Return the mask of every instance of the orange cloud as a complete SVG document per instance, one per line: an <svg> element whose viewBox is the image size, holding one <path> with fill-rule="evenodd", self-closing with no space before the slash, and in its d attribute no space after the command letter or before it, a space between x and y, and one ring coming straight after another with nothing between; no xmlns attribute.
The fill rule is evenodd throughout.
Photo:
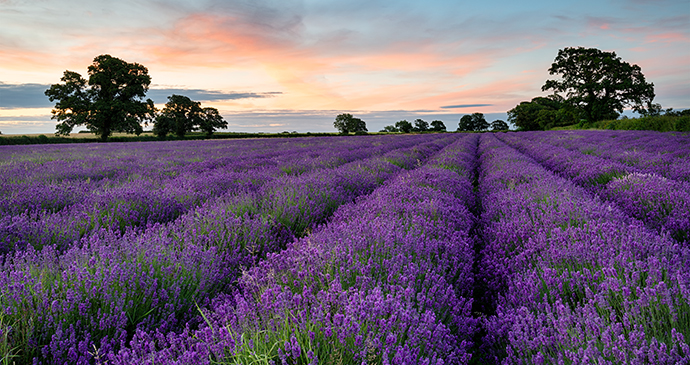
<svg viewBox="0 0 690 365"><path fill-rule="evenodd" d="M49 52L41 52L18 48L0 48L0 64L4 70L5 69L19 71L26 71L27 69L42 70L54 68L55 60L55 56Z"/></svg>
<svg viewBox="0 0 690 365"><path fill-rule="evenodd" d="M337 109L342 108L388 108L397 106L400 100L422 92L440 92L439 87L446 87L427 80L459 78L487 66L499 52L492 50L463 55L461 44L447 44L435 45L419 42L398 42L371 50L348 49L342 44L321 42L310 44L302 39L299 27L275 32L261 24L248 23L236 17L205 14L194 14L178 21L170 29L154 31L157 44L150 48L155 61L168 67L194 67L250 69L259 67L271 76L285 94L271 101L271 105L281 108Z"/></svg>

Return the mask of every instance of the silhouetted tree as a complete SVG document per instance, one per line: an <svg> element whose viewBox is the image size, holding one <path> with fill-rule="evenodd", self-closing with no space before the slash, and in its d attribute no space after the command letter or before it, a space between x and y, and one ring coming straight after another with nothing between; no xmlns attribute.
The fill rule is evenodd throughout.
<svg viewBox="0 0 690 365"><path fill-rule="evenodd" d="M352 115L348 113L343 113L345 114L340 114L336 116L334 123L334 127L341 133L346 135L349 131L347 126L349 121L354 117Z"/></svg>
<svg viewBox="0 0 690 365"><path fill-rule="evenodd" d="M458 131L480 131L488 129L489 125L484 116L483 113L474 113L470 115L465 115L461 118L459 122Z"/></svg>
<svg viewBox="0 0 690 365"><path fill-rule="evenodd" d="M446 127L444 123L442 121L438 120L435 120L431 122L431 130L434 131L446 131Z"/></svg>
<svg viewBox="0 0 690 365"><path fill-rule="evenodd" d="M658 116L662 114L663 109L660 103L650 103L647 107L646 109L642 109L637 111L643 116Z"/></svg>
<svg viewBox="0 0 690 365"><path fill-rule="evenodd" d="M216 128L226 128L227 124L220 115L217 109L213 108L202 108L200 102L196 102L185 96L174 94L168 97L168 102L165 107L157 117L154 125L153 132L160 137L165 137L168 133L173 133L179 137L183 137L187 133L201 129L208 137L214 132Z"/></svg>
<svg viewBox="0 0 690 365"><path fill-rule="evenodd" d="M665 111L665 115L672 116L690 116L690 109L689 109L674 111L673 108L669 108Z"/></svg>
<svg viewBox="0 0 690 365"><path fill-rule="evenodd" d="M491 128L493 131L508 130L509 128L508 124L504 121L499 119L494 121L491 124Z"/></svg>
<svg viewBox="0 0 690 365"><path fill-rule="evenodd" d="M390 125L386 126L379 132L390 132L388 133L400 132L399 129L394 126Z"/></svg>
<svg viewBox="0 0 690 365"><path fill-rule="evenodd" d="M401 132L405 133L409 133L413 130L413 126L412 123L411 123L406 120L402 120L397 122L396 121L395 127Z"/></svg>
<svg viewBox="0 0 690 365"><path fill-rule="evenodd" d="M472 117L469 115L463 115L460 119L457 131L473 131L474 129Z"/></svg>
<svg viewBox="0 0 690 365"><path fill-rule="evenodd" d="M348 113L337 115L334 122L334 127L339 130L339 132L343 134L367 132L366 124L363 120L354 117Z"/></svg>
<svg viewBox="0 0 690 365"><path fill-rule="evenodd" d="M92 64L88 68L89 77L88 82L77 72L65 71L61 80L64 84L53 84L45 93L51 102L57 101L52 113L52 119L58 120L56 135L68 135L75 126L84 125L102 140L106 140L114 132L134 133L138 135L143 132L142 122L146 123L155 116L155 108L152 99L143 100L149 87L151 80L147 68L137 63L129 63L106 54L95 57Z"/></svg>
<svg viewBox="0 0 690 365"><path fill-rule="evenodd" d="M601 120L616 119L626 106L632 106L633 110L643 113L651 105L655 96L653 83L647 83L640 67L623 62L614 52L606 52L593 48L578 47L559 50L558 54L548 71L552 75L557 74L561 75L561 80L547 80L542 87L542 91L553 90L557 93L565 93L565 101L576 109L580 110L585 120L589 123Z"/></svg>
<svg viewBox="0 0 690 365"><path fill-rule="evenodd" d="M210 136L215 132L216 128L227 128L228 124L219 113L216 108L209 107L205 107L203 110L203 116L199 128L202 131L208 136Z"/></svg>
<svg viewBox="0 0 690 365"><path fill-rule="evenodd" d="M535 97L529 102L522 102L514 108L508 111L508 120L521 130L544 130L559 126L571 125L579 122L578 112L563 99L560 95L554 94L547 97Z"/></svg>
<svg viewBox="0 0 690 365"><path fill-rule="evenodd" d="M414 123L414 129L412 130L421 132L426 131L429 129L429 124L425 121L421 119L416 119Z"/></svg>

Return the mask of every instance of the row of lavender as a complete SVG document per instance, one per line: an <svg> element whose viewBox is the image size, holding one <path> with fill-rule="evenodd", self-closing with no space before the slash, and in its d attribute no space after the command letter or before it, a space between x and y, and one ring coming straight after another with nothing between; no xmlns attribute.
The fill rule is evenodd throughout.
<svg viewBox="0 0 690 365"><path fill-rule="evenodd" d="M200 176L207 178L205 191L214 191L214 173L223 172L248 171L256 168L291 169L289 161L296 159L303 164L307 157L314 160L313 165L327 165L347 160L352 149L357 150L363 146L334 137L326 147L311 140L289 143L258 141L235 141L231 144L211 141L193 143L187 142L120 144L90 144L80 148L72 146L44 146L30 150L24 146L0 150L0 160L11 162L1 167L2 194L11 196L2 202L1 212L14 214L29 211L41 210L56 211L72 204L81 202L86 197L104 189L116 187L134 180L145 180L163 187L167 185L176 186L181 185L185 179L196 179Z"/></svg>
<svg viewBox="0 0 690 365"><path fill-rule="evenodd" d="M295 235L300 236L326 219L338 206L370 191L405 168L411 168L457 138L453 136L424 136L402 142L411 146L353 161L338 167L299 175L285 175L273 178L256 189L217 197L165 224L152 224L138 230L122 230L104 226L63 247L49 244L36 249L31 245L3 255L0 291L0 352L6 361L53 364L72 363L91 363L102 353L113 352L127 344L136 330L150 331L155 328L163 332L177 330L186 324L194 326L200 320L196 306L204 307L218 294L230 289L243 268L252 266L267 254L285 247ZM388 149L401 145L389 142Z"/></svg>
<svg viewBox="0 0 690 365"><path fill-rule="evenodd" d="M200 329L179 334L139 331L129 347L117 354L110 354L106 360L112 364L143 364L276 363L293 364L342 363L422 364L467 363L471 357L469 352L478 322L472 315L474 240L470 233L475 221L469 208L475 204L472 182L475 168L477 137L466 137L445 149L423 167L401 174L359 201L340 207L330 222L278 254L274 254L242 275L237 292L216 298L208 309L203 309L205 321Z"/></svg>
<svg viewBox="0 0 690 365"><path fill-rule="evenodd" d="M292 144L281 142L269 145L264 140L251 144L241 140L231 144L216 141L205 143L174 142L170 144L154 143L142 143L135 146L123 145L89 146L86 150L66 148L59 158L52 145L32 159L21 161L12 161L1 169L2 191L0 230L0 253L31 245L36 249L53 243L63 250L76 240L100 229L124 231L144 227L150 224L168 222L210 199L232 196L255 192L268 182L287 175L293 175L326 168L333 168L348 162L379 155L395 149L409 147L425 141L406 138L384 140L375 136L372 140L349 141L341 138L329 138L328 143L317 143L310 139L291 140Z"/></svg>
<svg viewBox="0 0 690 365"><path fill-rule="evenodd" d="M642 222L627 215L616 206L600 199L571 181L553 174L531 158L522 154L490 135L483 135L479 149L481 165L479 187L482 209L480 224L483 242L479 278L485 288L485 311L492 314L483 323L486 334L482 343L486 360L508 364L572 363L577 364L680 364L690 360L690 269L690 249L646 227Z"/></svg>
<svg viewBox="0 0 690 365"><path fill-rule="evenodd" d="M539 134L542 141L561 146L584 153L615 160L645 171L657 174L671 179L683 181L690 181L690 166L687 162L690 157L690 135L678 133L664 133L652 131L570 131L558 134L543 133Z"/></svg>
<svg viewBox="0 0 690 365"><path fill-rule="evenodd" d="M614 203L629 215L643 221L650 227L658 231L669 232L677 242L690 241L690 153L689 149L690 141L687 137L675 137L654 132L656 138L646 138L644 143L630 145L630 138L625 134L619 139L620 132L607 132L575 133L575 138L570 134L538 132L522 133L518 136L514 135L504 135L499 138L554 171ZM633 155L643 155L643 159L636 158L628 159L630 149ZM645 152L634 152L639 148L645 148ZM665 141L669 144L665 146L658 141ZM571 148L580 144L586 147Z"/></svg>

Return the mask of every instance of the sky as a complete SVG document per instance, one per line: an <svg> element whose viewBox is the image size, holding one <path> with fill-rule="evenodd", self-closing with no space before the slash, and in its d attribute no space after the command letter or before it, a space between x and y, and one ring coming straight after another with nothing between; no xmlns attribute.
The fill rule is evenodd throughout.
<svg viewBox="0 0 690 365"><path fill-rule="evenodd" d="M442 120L450 131L456 129L461 115L482 112L488 121L506 118L506 112L521 102L547 94L540 90L546 80L558 78L547 71L560 49L579 46L615 52L625 62L639 65L648 82L654 83L657 102L664 108L690 109L690 0L478 1L423 0L259 0L255 1L191 0L40 0L36 1L0 0L0 130L3 134L54 133L56 122L51 117L52 104L43 93L52 84L58 83L66 69L88 77L87 68L96 56L106 54L146 66L153 81L147 95L162 109L169 95L180 94L219 110L228 123L228 130L244 132L332 132L335 115L348 112L366 121L369 131L376 131L399 120Z"/></svg>

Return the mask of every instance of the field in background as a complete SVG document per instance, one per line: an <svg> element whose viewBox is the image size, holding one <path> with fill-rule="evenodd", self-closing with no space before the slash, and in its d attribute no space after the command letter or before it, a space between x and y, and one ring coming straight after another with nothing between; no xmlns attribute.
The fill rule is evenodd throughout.
<svg viewBox="0 0 690 365"><path fill-rule="evenodd" d="M235 139L258 138L310 137L313 136L338 136L338 133L314 133L308 132L304 133L292 132L286 132L277 133L255 133L233 132L218 132L209 137L202 133L189 133L182 138L179 138L173 135L168 135L165 139L161 139L149 132L145 132L138 136L133 134L119 133L114 133L108 140L108 142L132 142L155 141L195 140L214 139ZM42 134L0 135L0 145L52 144L77 143L85 143L98 142L98 138L93 133L72 133L68 136L56 136L53 134Z"/></svg>

